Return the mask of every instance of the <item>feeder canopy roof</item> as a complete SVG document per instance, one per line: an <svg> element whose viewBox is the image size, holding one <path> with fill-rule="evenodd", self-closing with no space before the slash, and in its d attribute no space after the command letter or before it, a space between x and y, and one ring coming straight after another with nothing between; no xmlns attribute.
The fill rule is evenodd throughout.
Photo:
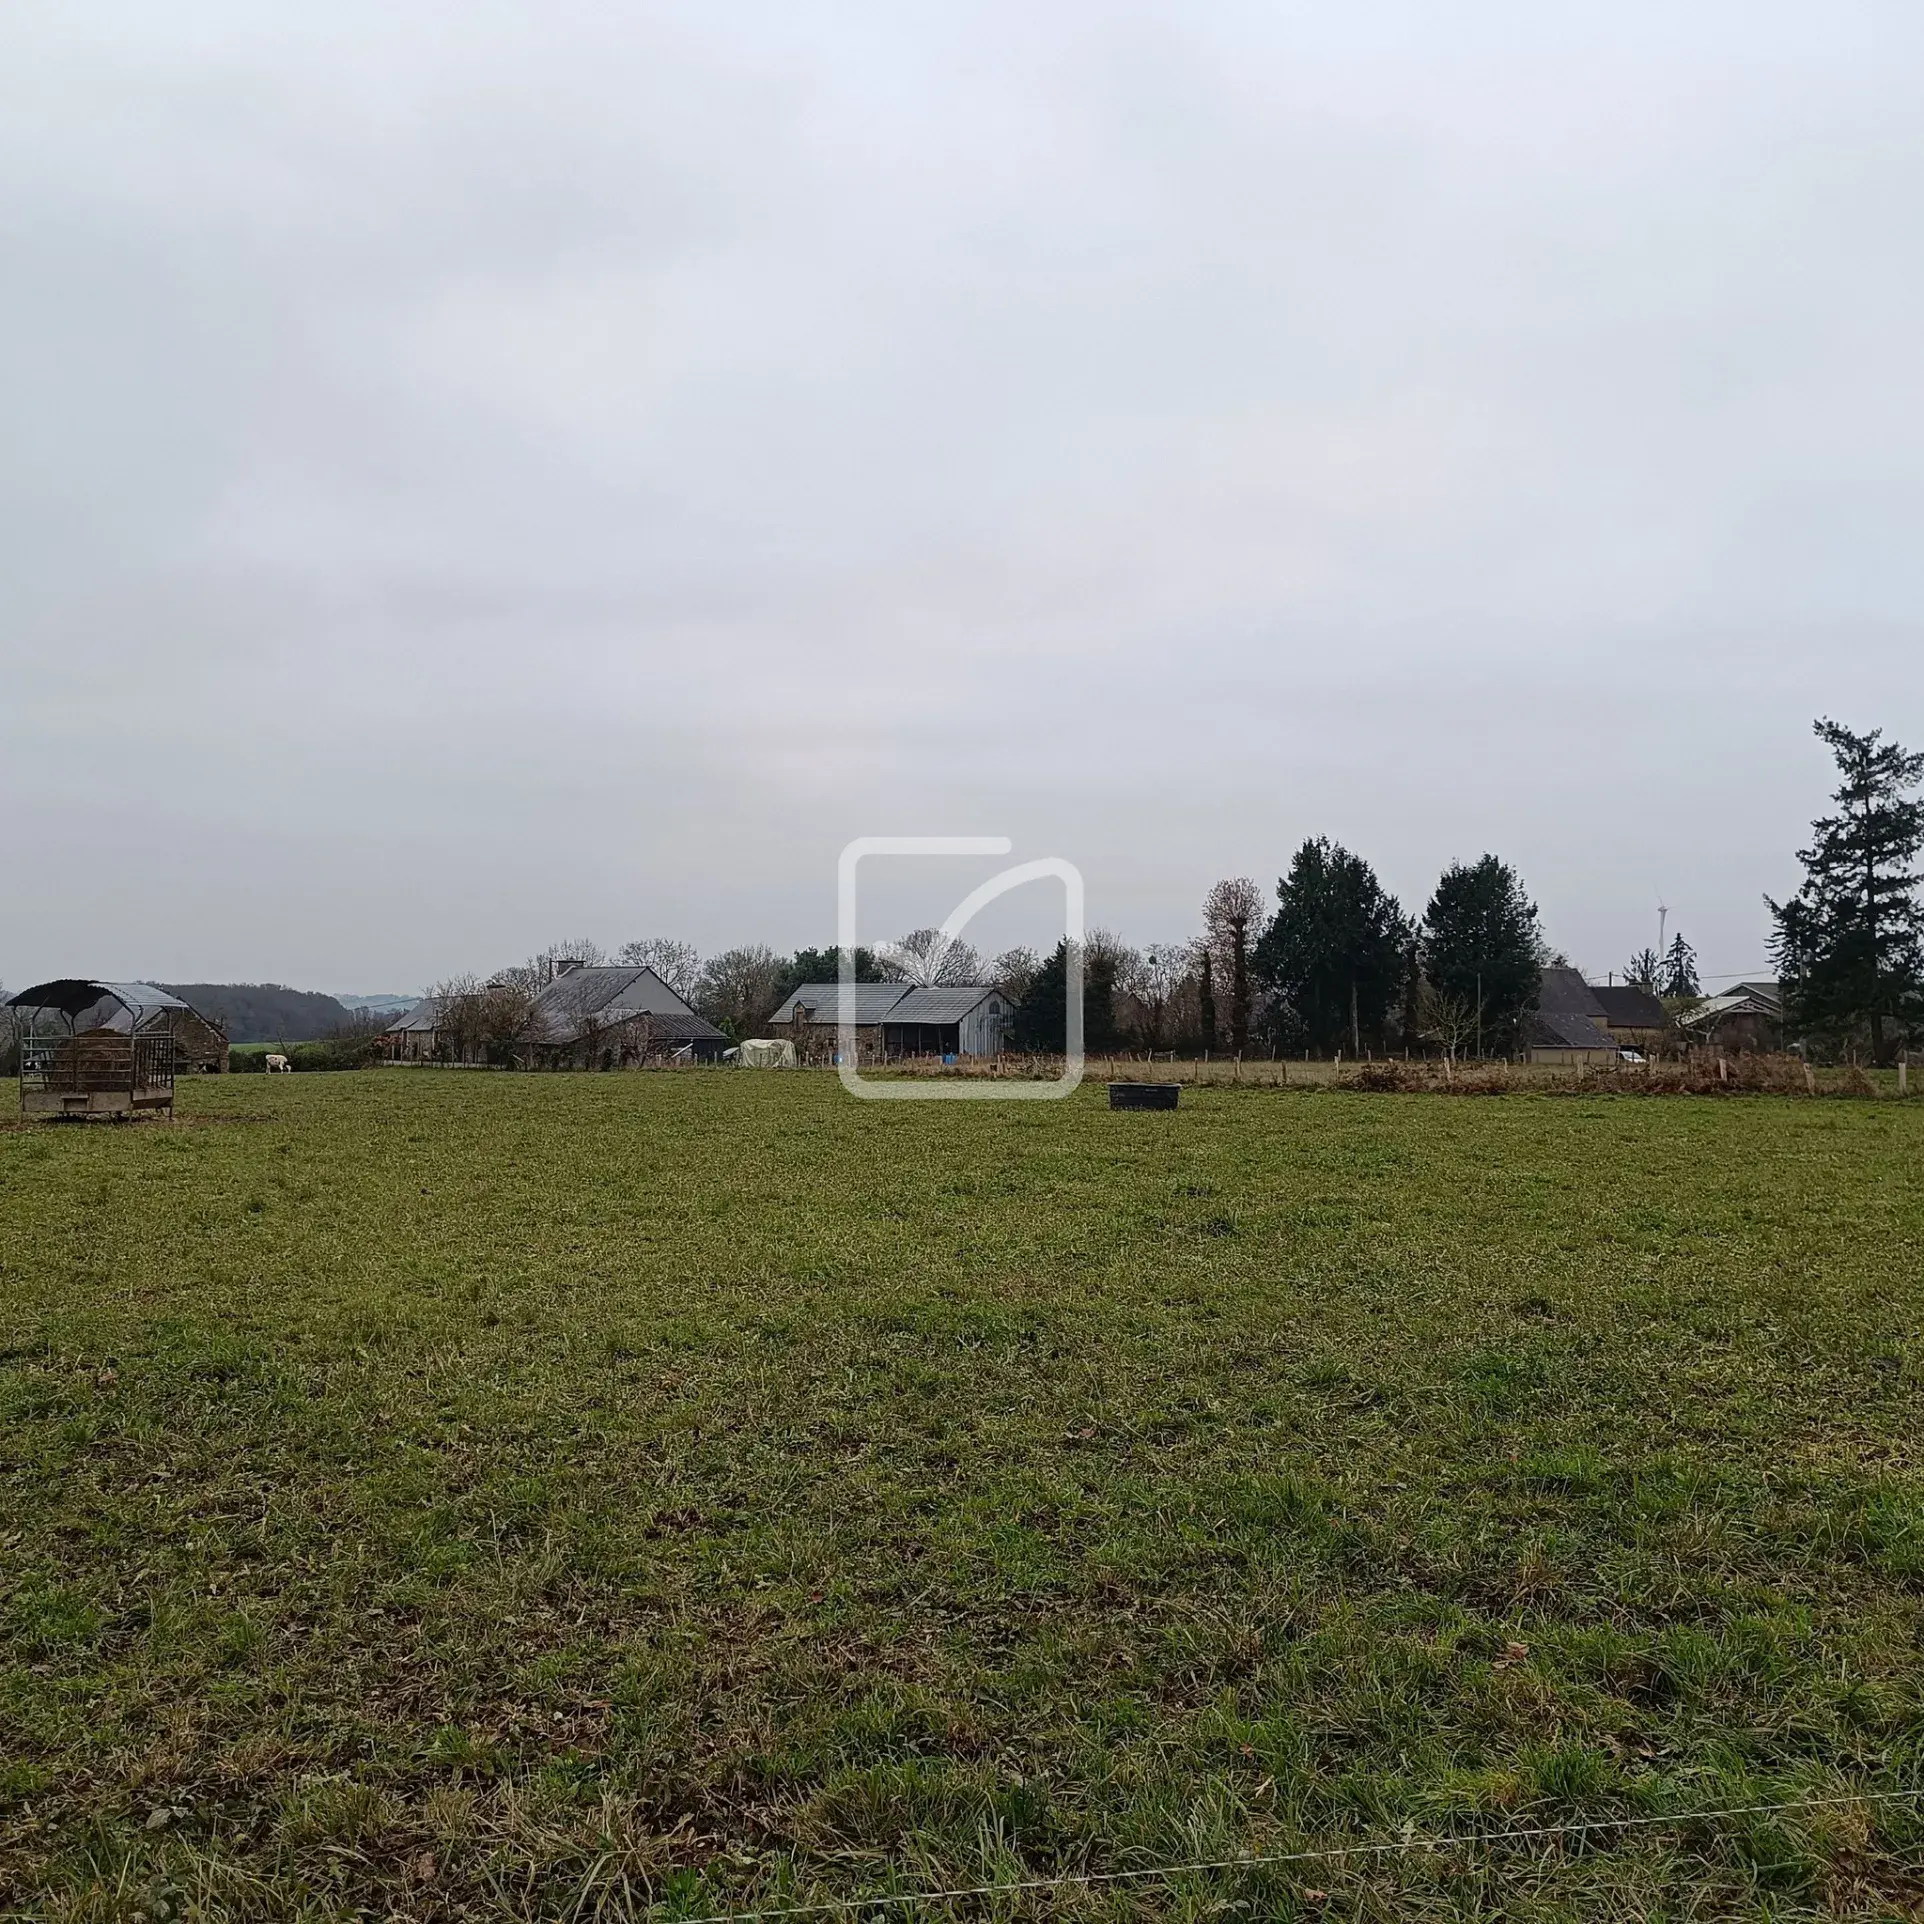
<svg viewBox="0 0 1924 1924"><path fill-rule="evenodd" d="M189 1005L152 984L99 982L94 980L63 978L34 985L9 998L6 1007L31 1016L43 1013L62 1017L66 1026L77 1031L102 1028L125 1032L137 1031L163 1018L170 1011L186 1010Z"/></svg>

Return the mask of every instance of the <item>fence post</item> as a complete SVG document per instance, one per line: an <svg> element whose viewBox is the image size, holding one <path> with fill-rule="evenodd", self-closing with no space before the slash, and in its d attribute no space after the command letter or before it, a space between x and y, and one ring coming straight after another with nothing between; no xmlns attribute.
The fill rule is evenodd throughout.
<svg viewBox="0 0 1924 1924"><path fill-rule="evenodd" d="M1807 1060L1803 1065L1803 1075L1806 1087L1807 1093L1814 1096L1816 1092L1816 1086L1814 1072Z"/></svg>

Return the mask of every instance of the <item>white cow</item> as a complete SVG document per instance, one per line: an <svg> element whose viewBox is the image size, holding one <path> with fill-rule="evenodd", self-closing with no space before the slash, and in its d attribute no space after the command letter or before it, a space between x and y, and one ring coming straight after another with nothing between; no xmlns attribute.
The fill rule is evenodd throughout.
<svg viewBox="0 0 1924 1924"><path fill-rule="evenodd" d="M285 1054L271 1053L265 1057L265 1068L268 1073L280 1073L291 1072L291 1061Z"/></svg>

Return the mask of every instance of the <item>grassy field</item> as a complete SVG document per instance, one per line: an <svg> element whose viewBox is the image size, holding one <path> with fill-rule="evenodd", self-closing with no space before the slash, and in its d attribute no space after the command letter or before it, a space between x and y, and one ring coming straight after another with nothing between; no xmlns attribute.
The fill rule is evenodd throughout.
<svg viewBox="0 0 1924 1924"><path fill-rule="evenodd" d="M1924 1789L1924 1103L1422 1097L1204 1087L1175 1115L1107 1113L1093 1089L1065 1106L856 1104L823 1075L533 1077L381 1072L191 1084L179 1126L0 1131L0 1909L63 1917L691 1918L841 1898L1354 1845L1446 1844L862 1912L892 1918L1902 1916L1924 1903L1924 1813L1893 1793ZM1672 1819L1498 1841L1487 1834L1606 1819ZM1689 1816L1807 1797L1838 1800L1776 1815Z"/></svg>

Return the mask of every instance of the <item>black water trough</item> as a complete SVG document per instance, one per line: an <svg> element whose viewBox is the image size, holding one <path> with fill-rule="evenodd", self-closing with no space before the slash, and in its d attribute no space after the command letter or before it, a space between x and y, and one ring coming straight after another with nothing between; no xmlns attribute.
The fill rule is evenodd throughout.
<svg viewBox="0 0 1924 1924"><path fill-rule="evenodd" d="M1135 1109L1175 1110L1178 1105L1179 1085L1173 1082L1112 1082L1108 1085L1109 1105L1112 1110Z"/></svg>

